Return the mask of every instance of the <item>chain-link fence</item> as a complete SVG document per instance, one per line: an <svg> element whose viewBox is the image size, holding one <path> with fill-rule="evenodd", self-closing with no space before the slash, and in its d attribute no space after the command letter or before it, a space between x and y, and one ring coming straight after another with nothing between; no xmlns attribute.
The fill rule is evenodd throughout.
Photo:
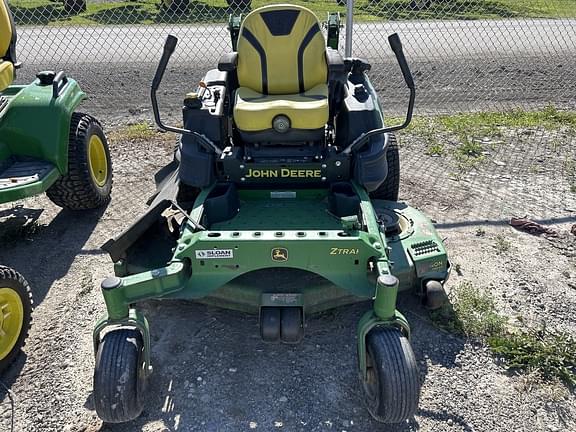
<svg viewBox="0 0 576 432"><path fill-rule="evenodd" d="M370 74L387 115L399 118L404 112L407 94L396 61L387 43L388 34L399 32L417 84L416 120L412 129L399 135L403 150L405 189L412 178L421 178L415 190L405 195L440 193L451 197L470 192L475 201L465 213L469 215L476 209L486 217L497 217L522 207L541 217L565 214L564 209L576 209L576 158L573 148L576 120L564 111L576 108L576 0L357 0L354 5L353 55L367 59L373 65ZM178 119L183 94L194 89L207 70L215 67L221 55L232 49L227 24L230 13L242 13L271 2L256 0L8 0L18 27L18 54L25 67L19 71L19 82L29 82L39 69L63 70L79 81L89 98L84 107L110 125L151 119L149 86L167 34L175 34L180 40L161 88L160 101L165 116ZM324 21L329 11L339 11L343 17L339 48L344 49L346 2L342 0L298 1L311 9ZM502 117L470 113L505 112L512 110L513 114ZM502 194L488 186L501 182ZM443 207L435 201L431 204L439 214Z"/></svg>
<svg viewBox="0 0 576 432"><path fill-rule="evenodd" d="M387 43L387 35L397 31L402 36L408 58L412 65L419 91L417 109L420 114L462 111L544 106L551 103L561 107L573 107L576 99L576 25L572 17L576 15L576 0L541 1L441 0L360 0L355 3L354 54L370 61L373 66L371 74L377 89L383 92L393 109L402 103L402 84L392 55ZM241 13L266 2L243 0L228 0L234 7L229 7L225 1L153 0L117 1L111 0L11 0L10 4L19 28L19 59L26 64L19 78L27 82L39 68L64 69L79 80L91 97L91 105L119 114L148 109L147 88L164 39L171 32L181 39L171 67L175 74L167 87L173 107L177 106L182 94L194 85L208 68L215 67L220 56L231 49L226 23L230 13ZM340 11L344 17L346 7L333 0L302 2L324 20L328 11Z"/></svg>

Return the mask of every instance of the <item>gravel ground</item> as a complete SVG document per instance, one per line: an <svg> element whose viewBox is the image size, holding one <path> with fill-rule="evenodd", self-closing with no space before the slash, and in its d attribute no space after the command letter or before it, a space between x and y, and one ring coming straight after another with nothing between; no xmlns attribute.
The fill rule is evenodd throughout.
<svg viewBox="0 0 576 432"><path fill-rule="evenodd" d="M127 226L144 208L144 200L153 189L152 174L170 158L173 138L165 134L143 141L116 140L111 143L116 173L112 204L103 211L79 215L59 210L42 196L0 208L5 239L0 252L0 262L20 270L31 284L36 304L33 326L24 353L2 378L15 396L15 431L110 431L123 432L283 430L292 431L561 431L576 430L576 396L559 383L543 383L535 376L510 374L496 362L484 346L452 336L432 326L424 309L409 295L401 297L399 306L413 326L413 344L423 384L420 408L414 420L394 428L373 423L362 404L355 362L355 325L369 303L334 310L308 318L306 338L298 346L268 345L259 341L257 317L178 301L145 303L144 309L151 325L154 369L143 415L130 425L103 426L94 413L91 392L93 364L91 333L94 322L105 309L98 287L101 280L112 273L112 263L98 246ZM557 147L558 134L525 135L515 133L476 170L451 181L452 161L424 155L424 144L412 136L402 137L402 198L430 215L436 222L454 264L459 264L460 274L454 272L449 284L450 288L466 280L493 293L501 312L513 319L520 314L533 324L545 322L576 335L576 241L568 229L576 219L576 195L569 192L568 175L558 168L563 160L575 159L572 137ZM516 231L507 225L507 218L526 215L559 231L559 238L549 240ZM0 431L9 431L10 405L5 393L0 392ZM498 235L512 242L510 250L500 254L494 246ZM479 226L486 234L476 236Z"/></svg>

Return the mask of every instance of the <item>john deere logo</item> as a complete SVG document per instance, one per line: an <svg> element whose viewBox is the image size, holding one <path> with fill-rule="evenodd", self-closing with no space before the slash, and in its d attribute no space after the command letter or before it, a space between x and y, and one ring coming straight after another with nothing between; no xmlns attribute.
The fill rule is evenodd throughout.
<svg viewBox="0 0 576 432"><path fill-rule="evenodd" d="M284 262L288 260L288 250L285 248L273 248L272 250L271 257L272 255L272 260L278 262Z"/></svg>

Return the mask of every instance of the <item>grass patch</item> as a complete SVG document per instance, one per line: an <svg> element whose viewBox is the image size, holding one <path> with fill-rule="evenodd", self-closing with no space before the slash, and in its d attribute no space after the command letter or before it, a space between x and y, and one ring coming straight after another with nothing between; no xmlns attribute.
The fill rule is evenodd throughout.
<svg viewBox="0 0 576 432"><path fill-rule="evenodd" d="M551 106L535 111L515 110L504 112L483 112L423 117L414 118L409 128L404 133L411 136L425 145L427 155L445 157L453 161L458 172L454 175L459 178L458 173L465 173L478 167L488 159L490 154L498 153L499 148L512 133L516 135L529 137L537 131L545 130L551 133L561 133L563 143L572 137L576 137L576 111L564 111ZM572 180L570 184L576 191L576 164L570 159L565 162L564 171ZM552 145L552 151L559 152L561 144L558 138ZM401 119L388 119L391 124Z"/></svg>
<svg viewBox="0 0 576 432"><path fill-rule="evenodd" d="M493 336L488 339L488 344L494 353L505 361L508 368L530 371L536 371L546 379L558 378L572 386L576 386L576 340L571 336L565 333L550 331L544 327L540 330L532 329L522 332Z"/></svg>
<svg viewBox="0 0 576 432"><path fill-rule="evenodd" d="M161 0L125 0L105 2L88 2L86 11L76 15L71 15L64 12L62 1L40 0L11 0L10 5L17 25L36 25L40 24L65 25L138 24L173 23L226 22L229 14L233 11L224 0L193 1L186 7L182 7L175 13L160 7ZM428 8L412 9L409 0L357 0L356 5L355 20L360 21L392 20L463 19L490 19L524 17L576 17L576 10L571 2L563 0L526 0L522 2L515 0L434 0ZM313 10L320 19L324 19L328 11L338 11L344 16L346 7L338 4L335 0L319 0L312 2L304 0L290 1L290 3L300 4ZM264 0L252 0L252 9L271 3Z"/></svg>
<svg viewBox="0 0 576 432"><path fill-rule="evenodd" d="M497 253L499 254L503 254L511 250L512 244L506 237L500 234L495 237L495 241L493 246Z"/></svg>
<svg viewBox="0 0 576 432"><path fill-rule="evenodd" d="M113 131L109 134L111 139L121 141L123 140L140 141L152 139L158 135L158 132L154 129L146 122L141 122L120 128Z"/></svg>
<svg viewBox="0 0 576 432"><path fill-rule="evenodd" d="M431 312L431 317L434 323L444 329L459 334L474 338L484 338L502 334L506 320L497 313L494 301L490 294L480 290L475 287L469 282L463 282L454 288L451 293L451 304L437 311Z"/></svg>
<svg viewBox="0 0 576 432"><path fill-rule="evenodd" d="M427 154L431 156L440 156L444 155L445 151L445 147L442 143L434 142L433 142L428 145L427 152Z"/></svg>
<svg viewBox="0 0 576 432"><path fill-rule="evenodd" d="M489 292L478 289L469 282L464 281L453 289L451 293L451 304L445 306L440 310L431 312L431 318L434 324L448 331L485 342L491 349L494 355L503 360L506 367L511 370L530 372L535 372L547 379L559 379L572 386L576 385L576 342L572 336L563 332L552 331L544 327L538 329L528 328L518 329L510 326L507 319L498 312L493 298Z"/></svg>

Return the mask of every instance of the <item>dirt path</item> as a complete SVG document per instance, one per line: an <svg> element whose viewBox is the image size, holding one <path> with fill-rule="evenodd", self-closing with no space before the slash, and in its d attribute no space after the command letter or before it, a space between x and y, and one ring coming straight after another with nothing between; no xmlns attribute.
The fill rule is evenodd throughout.
<svg viewBox="0 0 576 432"><path fill-rule="evenodd" d="M16 401L15 431L147 431L380 431L564 431L576 429L576 397L559 384L543 384L533 377L509 375L490 355L486 348L447 334L431 325L424 309L410 296L401 297L400 307L413 325L413 345L421 370L423 388L420 409L414 421L391 429L372 422L361 401L361 391L355 368L355 325L368 304L334 310L309 319L305 342L296 346L265 345L259 340L257 318L189 303L153 302L144 305L152 330L154 370L143 416L129 425L103 426L94 413L91 392L92 361L91 328L105 308L97 285L112 272L112 264L98 246L130 223L144 208L145 197L153 191L152 174L170 158L172 138L135 142L114 142L115 186L112 204L104 211L78 215L59 210L43 197L26 200L13 210L4 205L0 213L9 222L1 224L7 239L0 250L0 262L18 269L29 279L36 301L34 323L24 354L2 379L10 386ZM453 272L450 287L467 280L493 293L500 310L512 318L520 314L530 322L545 322L576 335L576 241L567 231L576 216L576 195L569 192L569 182L558 168L559 161L574 154L570 144L548 159L552 140L544 135L537 140L507 140L507 146L489 157L488 162L457 180L448 179L453 167L444 159L425 155L422 142L412 137L402 139L402 197L434 218L460 274ZM506 224L508 217L525 215L549 224L562 234L554 241L517 232ZM0 392L0 430L9 431L10 406L6 395ZM497 236L504 236L512 247L501 254L494 248ZM35 224L23 229L25 217L35 219ZM519 149L531 157L517 157ZM540 170L529 169L535 160Z"/></svg>

